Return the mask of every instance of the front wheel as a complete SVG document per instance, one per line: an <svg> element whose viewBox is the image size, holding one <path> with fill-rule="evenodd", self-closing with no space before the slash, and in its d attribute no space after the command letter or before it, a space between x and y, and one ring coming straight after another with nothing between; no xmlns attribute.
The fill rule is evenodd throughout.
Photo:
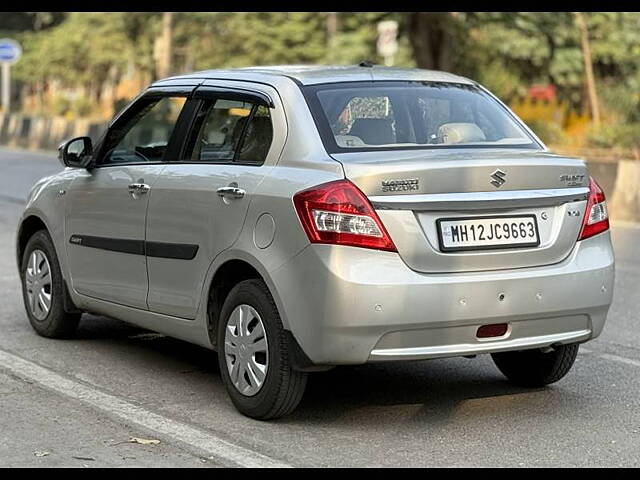
<svg viewBox="0 0 640 480"><path fill-rule="evenodd" d="M565 376L574 364L579 348L578 344L559 345L548 352L538 349L519 351L493 353L492 357L499 370L514 384L527 387L539 387L556 382Z"/></svg>
<svg viewBox="0 0 640 480"><path fill-rule="evenodd" d="M64 312L64 295L63 280L54 246L50 236L44 229L35 233L28 241L23 255L21 267L21 275L25 308L31 325L39 335L50 338L68 338L74 334L80 319L80 314Z"/></svg>
<svg viewBox="0 0 640 480"><path fill-rule="evenodd" d="M241 282L231 290L225 301L221 312L217 338L219 363L223 382L236 408L242 413L253 418L263 420L272 419L284 416L292 412L301 400L306 386L307 374L293 369L290 362L286 336L276 305L266 285L262 280L252 279Z"/></svg>

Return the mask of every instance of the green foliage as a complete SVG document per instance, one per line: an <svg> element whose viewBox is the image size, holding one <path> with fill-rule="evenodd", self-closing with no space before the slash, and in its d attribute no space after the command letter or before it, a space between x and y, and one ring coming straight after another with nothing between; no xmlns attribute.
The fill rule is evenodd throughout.
<svg viewBox="0 0 640 480"><path fill-rule="evenodd" d="M636 122L640 122L640 73L632 78L627 78L625 82L612 79L598 83L598 89L601 93L601 99L607 111L618 121Z"/></svg>
<svg viewBox="0 0 640 480"><path fill-rule="evenodd" d="M16 32L29 31L39 31L50 27L60 23L65 19L67 14L62 12L3 12L0 16L0 34L5 34L10 35Z"/></svg>
<svg viewBox="0 0 640 480"><path fill-rule="evenodd" d="M531 120L526 123L546 145L557 145L562 144L565 140L565 136L561 126L555 123L538 120Z"/></svg>
<svg viewBox="0 0 640 480"><path fill-rule="evenodd" d="M394 65L411 67L424 60L424 52L413 51L416 45L428 45L435 51L442 47L446 52L444 65L449 65L452 71L479 81L507 101L524 94L532 83L552 83L557 87L559 96L577 110L584 102L584 69L579 33L571 12L459 12L420 17L422 22L440 22L433 31L410 28L418 13L372 12L338 14L335 36L330 37L327 12L178 12L173 14L173 65L175 73L198 70L274 64L311 64L316 63L353 64L365 59L382 64L376 50L377 22L394 18L399 24L399 48ZM155 77L154 45L160 35L162 13L108 12L98 13L6 12L0 18L0 32L8 32L23 44L24 56L14 67L15 78L29 88L79 92L90 101L96 101L103 85L114 84L132 72L142 72L149 80ZM622 122L640 123L640 12L594 12L584 14L587 21L595 72L605 113ZM73 106L75 96L57 101L56 110L87 111L87 106ZM437 34L427 42L416 42L417 37ZM438 35L450 36L449 42L437 44Z"/></svg>
<svg viewBox="0 0 640 480"><path fill-rule="evenodd" d="M630 123L626 124L607 124L600 127L599 129L591 128L589 132L588 139L590 144L597 147L610 148L626 148L624 149L640 148L640 123Z"/></svg>
<svg viewBox="0 0 640 480"><path fill-rule="evenodd" d="M185 13L177 15L175 41L181 48L182 67L189 63L195 70L287 63L315 63L321 61L325 53L325 31L321 14L310 12L224 12L222 13Z"/></svg>
<svg viewBox="0 0 640 480"><path fill-rule="evenodd" d="M478 70L474 78L493 93L504 101L508 101L519 95L524 95L526 90L517 74L512 71L502 67L499 61L493 60L478 66Z"/></svg>
<svg viewBox="0 0 640 480"><path fill-rule="evenodd" d="M506 13L477 12L467 15L466 20L473 35L475 48L470 54L476 58L473 64L480 80L486 76L504 89L506 81L500 81L500 77L510 77L510 81L518 86L528 86L534 83L551 83L557 87L560 98L571 102L575 108L583 101L584 67L579 35L573 16L568 12L512 12ZM629 91L638 88L636 77L640 71L640 12L598 12L585 14L588 24L594 67L597 77L604 81L622 82ZM516 87L505 90L517 91Z"/></svg>
<svg viewBox="0 0 640 480"><path fill-rule="evenodd" d="M59 116L63 116L69 113L71 109L71 103L70 99L63 95L56 95L51 103L51 109L53 114Z"/></svg>
<svg viewBox="0 0 640 480"><path fill-rule="evenodd" d="M65 116L69 115L78 118L90 116L94 111L94 105L89 98L82 96L77 96L73 99L71 96L62 93L55 95L51 103L51 113L60 116Z"/></svg>
<svg viewBox="0 0 640 480"><path fill-rule="evenodd" d="M26 33L21 37L25 57L15 65L15 77L27 83L45 79L54 79L67 86L99 84L125 70L129 62L140 68L149 68L148 54L152 36L148 34L146 39L137 32L135 22L145 15L148 19L149 14L127 13L91 13L71 13L63 23L43 33Z"/></svg>

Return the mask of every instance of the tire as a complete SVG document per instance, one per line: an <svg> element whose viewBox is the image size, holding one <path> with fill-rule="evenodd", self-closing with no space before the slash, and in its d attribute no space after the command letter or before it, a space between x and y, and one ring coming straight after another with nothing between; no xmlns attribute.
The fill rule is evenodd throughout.
<svg viewBox="0 0 640 480"><path fill-rule="evenodd" d="M493 361L501 372L514 384L526 387L541 387L556 382L565 376L574 364L580 344L569 344L555 347L552 351L545 353L539 349L496 353L492 354Z"/></svg>
<svg viewBox="0 0 640 480"><path fill-rule="evenodd" d="M307 374L293 369L290 363L285 332L276 306L267 286L262 280L253 279L239 282L229 293L222 308L217 333L218 356L222 380L233 403L240 412L249 417L261 420L275 419L291 413L297 406L302 398L307 383ZM251 378L249 373L258 372L255 363L266 364L266 373L259 388L255 377ZM260 327L266 340L266 352L253 347L260 345ZM245 335L255 335L254 340L247 336L242 338L238 336L241 327L247 329ZM236 385L231 376L236 362L238 362L235 378ZM243 369L242 364L247 364L249 368Z"/></svg>
<svg viewBox="0 0 640 480"><path fill-rule="evenodd" d="M21 276L24 304L30 324L39 335L49 338L68 338L73 336L76 331L81 315L80 313L67 313L64 309L64 294L63 280L53 242L46 230L40 230L33 234L27 243L21 263ZM36 270L40 269L35 277L29 272L34 272L34 254L37 265ZM31 280L43 275L38 284L32 283ZM44 296L40 301L36 291L42 291ZM43 307L45 299L48 295L48 308ZM44 275L45 269L49 271L48 277ZM32 302L33 297L36 301Z"/></svg>

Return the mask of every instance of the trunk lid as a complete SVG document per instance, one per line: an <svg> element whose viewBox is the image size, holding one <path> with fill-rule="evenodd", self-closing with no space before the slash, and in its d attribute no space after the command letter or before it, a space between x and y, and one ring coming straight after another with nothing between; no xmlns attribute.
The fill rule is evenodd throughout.
<svg viewBox="0 0 640 480"><path fill-rule="evenodd" d="M547 152L522 149L494 149L461 148L451 149L358 152L333 154L334 158L343 164L346 177L361 189L369 198L389 233L405 263L416 271L432 273L478 271L541 266L559 262L568 256L575 244L580 230L588 193L589 176L584 161ZM534 215L539 237L539 245L510 248L495 247L491 249L480 247L471 251L443 251L438 219L471 218Z"/></svg>

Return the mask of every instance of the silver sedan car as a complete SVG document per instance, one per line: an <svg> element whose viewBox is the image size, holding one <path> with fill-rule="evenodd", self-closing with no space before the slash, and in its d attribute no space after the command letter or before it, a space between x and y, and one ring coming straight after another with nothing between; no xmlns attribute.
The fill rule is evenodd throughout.
<svg viewBox="0 0 640 480"><path fill-rule="evenodd" d="M109 316L217 351L222 379L236 408L256 419L276 418L292 412L302 398L308 373L340 365L490 354L507 379L522 386L541 386L560 380L573 365L580 344L600 335L613 296L614 262L605 196L581 160L551 153L534 133L492 94L472 80L443 72L364 65L344 67L285 66L205 71L156 81L113 119L104 135L94 146L88 137L73 138L59 148L65 171L41 180L32 188L17 234L17 254L29 322L40 335L57 338L73 335L83 311Z"/></svg>

